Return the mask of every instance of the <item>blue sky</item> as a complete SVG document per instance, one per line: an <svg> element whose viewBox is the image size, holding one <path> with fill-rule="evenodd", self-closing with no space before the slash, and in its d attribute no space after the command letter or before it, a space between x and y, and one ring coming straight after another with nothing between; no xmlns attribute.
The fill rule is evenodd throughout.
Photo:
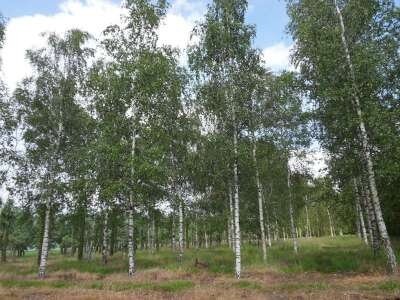
<svg viewBox="0 0 400 300"><path fill-rule="evenodd" d="M285 34L285 29L288 19L286 12L284 0L249 0L249 4L248 21L257 26L257 32L256 47L263 48L281 42L286 44L290 43L290 37ZM0 11L8 18L19 17L24 15L45 14L45 15L54 14L59 11L59 4L65 0L0 0ZM207 0L188 0L188 2L196 3L197 2L207 2ZM120 0L109 0L119 5ZM396 4L400 6L400 0L395 0ZM170 0L171 3L177 0Z"/></svg>
<svg viewBox="0 0 400 300"><path fill-rule="evenodd" d="M30 67L25 58L26 50L44 46L44 40L40 33L49 31L61 34L70 28L78 28L91 33L94 37L99 38L103 29L107 26L119 22L121 0L0 0L0 11L8 20L5 45L2 51L2 76L12 91L16 84L30 72ZM254 46L262 50L266 65L273 71L278 72L284 69L293 69L289 59L292 40L286 33L286 27L288 19L286 12L286 4L284 0L248 0L249 6L247 17L248 23L256 25L257 35ZM164 26L160 29L160 41L165 44L184 50L190 40L190 34L196 21L204 15L206 6L210 0L170 0L171 7L166 17ZM400 0L396 0L396 4L400 5Z"/></svg>
<svg viewBox="0 0 400 300"><path fill-rule="evenodd" d="M290 38L285 33L285 28L288 18L286 14L285 4L283 0L250 0L249 2L248 21L257 26L257 33L256 46L262 48L281 42L290 43ZM0 0L0 11L8 18L19 17L27 15L33 15L38 14L51 15L58 12L60 3L64 2L64 0ZM208 2L205 0L188 0L188 2L196 3L197 2ZM120 0L109 0L119 5ZM175 0L170 1L174 2Z"/></svg>

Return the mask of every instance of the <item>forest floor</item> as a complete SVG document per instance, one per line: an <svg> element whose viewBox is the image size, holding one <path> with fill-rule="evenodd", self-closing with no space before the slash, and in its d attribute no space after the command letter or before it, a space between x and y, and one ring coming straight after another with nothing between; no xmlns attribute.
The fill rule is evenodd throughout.
<svg viewBox="0 0 400 300"><path fill-rule="evenodd" d="M400 299L400 276L389 277L385 273L385 261L383 256L374 257L369 249L353 236L346 237L301 239L299 255L294 255L290 242L278 242L269 249L267 263L263 265L259 249L254 246L244 246L242 254L243 272L240 281L233 278L233 255L228 247L196 250L187 249L182 264L177 264L175 254L169 249L164 249L152 254L145 251L137 251L137 273L133 279L127 278L127 260L121 253L111 257L107 266L103 266L99 256L91 261L78 261L72 257L62 256L56 252L49 254L48 275L45 280L37 279L36 253L28 253L25 257L19 258L10 257L8 262L0 265L0 299L161 299L337 299ZM395 242L398 258L400 255L400 244ZM202 267L195 266L196 256Z"/></svg>

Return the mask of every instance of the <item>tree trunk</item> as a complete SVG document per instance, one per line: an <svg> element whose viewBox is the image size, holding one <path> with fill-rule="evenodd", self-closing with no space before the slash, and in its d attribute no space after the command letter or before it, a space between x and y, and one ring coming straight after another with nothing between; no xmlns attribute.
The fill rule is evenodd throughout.
<svg viewBox="0 0 400 300"><path fill-rule="evenodd" d="M175 219L173 214L172 216L171 233L171 247L174 252L176 248L175 231L175 221L174 221Z"/></svg>
<svg viewBox="0 0 400 300"><path fill-rule="evenodd" d="M391 274L397 273L397 263L395 253L394 253L383 216L379 197L376 185L374 166L370 151L370 144L367 132L361 107L361 103L358 94L358 88L356 83L355 74L345 33L345 27L343 19L337 0L334 0L335 7L338 15L341 29L341 38L343 47L345 52L346 60L349 69L353 87L353 97L354 99L353 104L355 107L358 119L360 135L362 144L363 155L366 163L366 172L368 177L369 187L370 191L380 237L381 237L384 247L389 270Z"/></svg>
<svg viewBox="0 0 400 300"><path fill-rule="evenodd" d="M329 210L327 207L327 213L329 222L330 232L331 237L334 237L335 236L332 220L331 215Z"/></svg>
<svg viewBox="0 0 400 300"><path fill-rule="evenodd" d="M78 211L79 217L79 225L80 225L78 229L79 230L78 235L78 260L82 260L83 258L84 249L85 241L86 221L86 195L84 195L84 197L79 205L79 213Z"/></svg>
<svg viewBox="0 0 400 300"><path fill-rule="evenodd" d="M371 223L371 244L373 251L374 255L377 255L377 253L380 247L380 239L378 230L377 225L375 214L372 203L371 204L371 199L369 190L367 186L363 186L365 187L361 190L363 191L363 196L365 200L367 212L369 216Z"/></svg>
<svg viewBox="0 0 400 300"><path fill-rule="evenodd" d="M234 118L233 143L234 152L233 173L234 195L234 216L235 238L235 270L236 278L240 280L241 270L241 238L240 234L239 205L239 190L238 167L238 147L237 126L235 116L235 111L233 114Z"/></svg>
<svg viewBox="0 0 400 300"><path fill-rule="evenodd" d="M196 214L195 221L195 245L196 251L199 247L198 231L198 227L197 216Z"/></svg>
<svg viewBox="0 0 400 300"><path fill-rule="evenodd" d="M230 223L231 223L230 220L230 216L228 216L227 229L227 235L228 247L231 248L232 248L232 239L231 237L232 235Z"/></svg>
<svg viewBox="0 0 400 300"><path fill-rule="evenodd" d="M44 223L43 240L41 250L39 269L39 273L38 274L39 278L44 278L46 273L46 268L48 255L49 245L49 235L51 206L49 197L48 199L47 197L46 204L45 219Z"/></svg>
<svg viewBox="0 0 400 300"><path fill-rule="evenodd" d="M356 206L357 218L359 225L360 229L360 233L361 237L364 241L365 244L368 245L368 241L366 229L364 219L362 210L360 202L360 196L357 181L354 177L353 182L355 196Z"/></svg>
<svg viewBox="0 0 400 300"><path fill-rule="evenodd" d="M234 252L235 250L235 235L234 216L234 210L232 198L232 187L230 182L229 185L229 198L230 214L229 218L230 224L231 242L231 247Z"/></svg>
<svg viewBox="0 0 400 300"><path fill-rule="evenodd" d="M264 263L265 262L267 258L266 240L265 233L264 221L263 204L263 199L262 188L260 180L259 172L257 162L257 158L256 153L257 147L254 135L254 131L252 134L252 154L253 162L255 170L255 175L257 191L258 204L259 216L259 222L260 228L261 242L263 258Z"/></svg>
<svg viewBox="0 0 400 300"><path fill-rule="evenodd" d="M135 268L135 262L134 237L133 216L133 209L131 206L128 211L128 276L132 277L135 273L136 269ZM132 194L131 197L131 203L133 202L132 199Z"/></svg>
<svg viewBox="0 0 400 300"><path fill-rule="evenodd" d="M150 251L153 255L155 251L155 210L153 205L150 210L151 211L150 218L151 218L150 223Z"/></svg>
<svg viewBox="0 0 400 300"><path fill-rule="evenodd" d="M1 249L1 262L4 263L7 261L7 254L8 236L7 229L5 229L3 235L3 236L0 241Z"/></svg>
<svg viewBox="0 0 400 300"><path fill-rule="evenodd" d="M179 232L178 230L179 238L179 248L178 261L181 262L182 262L184 249L184 239L183 234L184 236L183 229L184 231L183 226L184 226L183 221L183 200L181 199L179 199L178 213L179 215Z"/></svg>
<svg viewBox="0 0 400 300"><path fill-rule="evenodd" d="M306 217L306 236L307 238L311 238L311 228L309 214L307 205L305 205Z"/></svg>
<svg viewBox="0 0 400 300"><path fill-rule="evenodd" d="M297 240L296 235L294 220L294 212L292 202L291 184L290 179L290 170L289 165L288 163L287 170L287 182L289 197L289 212L290 222L291 234L293 242L294 251L297 255L298 251L298 244Z"/></svg>
<svg viewBox="0 0 400 300"><path fill-rule="evenodd" d="M108 220L109 214L107 209L106 208L104 215L103 234L102 256L102 261L104 265L107 264L108 260L108 238Z"/></svg>

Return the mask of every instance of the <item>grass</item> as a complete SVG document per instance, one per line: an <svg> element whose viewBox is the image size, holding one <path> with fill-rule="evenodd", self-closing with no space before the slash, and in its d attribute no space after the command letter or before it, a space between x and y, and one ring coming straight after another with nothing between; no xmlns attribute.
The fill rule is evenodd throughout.
<svg viewBox="0 0 400 300"><path fill-rule="evenodd" d="M149 290L166 292L173 293L177 293L185 290L194 287L194 282L187 280L172 280L164 282L143 282L139 283L131 282L120 282L109 284L102 282L94 282L89 285L86 285L86 288L100 290L126 291L137 290Z"/></svg>
<svg viewBox="0 0 400 300"><path fill-rule="evenodd" d="M299 253L295 255L290 242L278 242L268 249L267 264L263 263L260 249L254 246L244 245L242 249L242 260L244 269L267 266L276 270L287 273L319 272L324 273L362 273L378 271L384 271L385 265L385 258L381 252L376 258L368 248L357 239L351 236L344 236L335 238L301 239ZM234 274L233 262L234 258L232 251L226 247L221 248L203 249L198 251L192 250L185 251L183 263L179 264L176 259L176 255L169 249L163 249L156 253L152 254L145 251L137 251L137 270L143 270L157 268L162 268L168 270L182 270L195 273L198 269L194 268L194 262L196 258L209 265L207 271L216 274ZM51 253L49 260L48 272L67 271L73 271L103 275L107 275L127 272L127 261L118 254L110 258L110 263L106 266L102 265L100 256L91 261L78 261L74 258L61 256L56 253ZM37 270L35 254L30 253L27 257L19 258L14 262L12 261L1 266L0 273L19 275L35 274Z"/></svg>
<svg viewBox="0 0 400 300"><path fill-rule="evenodd" d="M107 293L159 293L173 294L198 290L197 294L206 293L211 288L220 293L221 298L236 297L234 291L249 293L322 293L333 290L342 291L351 290L359 292L400 295L400 277L389 278L385 277L385 258L382 253L374 257L369 248L362 244L357 238L350 236L333 238L300 239L299 243L300 247L297 256L293 251L291 242L278 242L268 249L267 263L263 263L260 248L250 245L244 245L242 249L243 277L240 281L233 280L233 267L234 255L228 247L194 250L186 250L182 263L178 263L175 254L169 249L163 249L153 254L146 251L138 251L136 261L138 273L132 280L127 277L127 258L120 253L110 257L108 265L103 266L99 254L91 261L77 261L74 257L63 256L54 251L49 255L48 270L49 278L45 280L36 279L37 266L35 253L31 252L23 258L11 258L9 262L0 265L0 298L2 298L1 289L48 289L56 291L67 291L71 287L87 291L103 291ZM195 258L209 266L200 268L194 266ZM395 241L397 252L400 256L398 245ZM224 293L232 293L233 296L228 296Z"/></svg>
<svg viewBox="0 0 400 300"><path fill-rule="evenodd" d="M54 281L32 280L28 280L12 279L9 279L5 280L0 280L0 286L4 287L5 288L36 288L41 287L62 288L67 288L71 286L72 286L72 284L68 282L64 281Z"/></svg>

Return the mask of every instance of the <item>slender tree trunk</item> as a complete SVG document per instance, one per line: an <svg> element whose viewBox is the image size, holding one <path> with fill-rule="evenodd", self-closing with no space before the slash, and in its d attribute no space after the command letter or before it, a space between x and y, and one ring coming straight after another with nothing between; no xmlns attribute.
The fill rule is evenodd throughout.
<svg viewBox="0 0 400 300"><path fill-rule="evenodd" d="M234 216L234 210L232 196L232 187L230 182L229 185L229 201L230 213L229 220L230 224L231 242L231 247L234 252L235 250L235 235Z"/></svg>
<svg viewBox="0 0 400 300"><path fill-rule="evenodd" d="M135 255L134 232L134 192L132 189L129 196L128 219L128 261L128 276L133 277L136 271ZM136 144L136 133L135 126L136 112L135 107L133 101L131 102L132 116L133 116L132 120L131 145L131 158L133 159L135 158ZM132 164L131 171L131 179L133 184L135 172L133 165Z"/></svg>
<svg viewBox="0 0 400 300"><path fill-rule="evenodd" d="M195 222L195 245L196 251L199 247L199 243L198 232L198 226L197 215L196 213Z"/></svg>
<svg viewBox="0 0 400 300"><path fill-rule="evenodd" d="M7 254L8 238L8 229L5 229L2 236L0 241L1 251L1 262L5 263L7 260ZM0 211L1 213L1 209Z"/></svg>
<svg viewBox="0 0 400 300"><path fill-rule="evenodd" d="M269 247L273 246L272 245L272 239L271 234L272 236L271 230L270 217L268 211L268 207L265 196L264 198L264 203L266 210L266 220L267 238L267 242ZM272 183L270 186L270 193L268 199L272 199Z"/></svg>
<svg viewBox="0 0 400 300"><path fill-rule="evenodd" d="M365 244L368 245L368 240L366 230L364 219L361 207L359 203L359 201L357 204L359 219L360 222L361 236L364 241Z"/></svg>
<svg viewBox="0 0 400 300"><path fill-rule="evenodd" d="M291 185L290 176L290 170L289 165L288 163L287 170L287 182L289 197L289 212L290 222L291 234L293 242L294 251L297 255L298 251L298 244L297 240L296 235L294 220L294 213L292 201Z"/></svg>
<svg viewBox="0 0 400 300"><path fill-rule="evenodd" d="M39 267L39 275L38 273L39 278L44 278L46 273L47 259L48 258L49 242L50 219L51 209L50 199L49 196L46 200L46 205L45 218L44 225L43 240L41 250L40 262Z"/></svg>
<svg viewBox="0 0 400 300"><path fill-rule="evenodd" d="M233 165L233 173L234 195L234 216L235 238L235 270L236 278L240 280L241 270L241 238L240 234L239 205L239 190L238 167L238 146L237 127L235 115L235 111L234 110L233 115L234 120L233 121L234 126L233 135L234 160Z"/></svg>
<svg viewBox="0 0 400 300"><path fill-rule="evenodd" d="M263 257L263 261L265 262L267 258L266 240L265 233L264 221L263 204L263 199L262 188L260 180L256 153L257 149L256 140L255 142L254 131L252 134L252 154L253 162L255 170L255 175L257 191L258 204L259 216L259 221L261 240L262 251Z"/></svg>
<svg viewBox="0 0 400 300"><path fill-rule="evenodd" d="M368 176L369 187L370 189L373 206L377 222L378 230L384 246L389 271L393 274L397 272L397 263L395 254L392 247L383 216L379 197L376 185L374 166L370 151L370 144L361 107L361 103L358 94L358 88L356 82L354 69L351 58L349 49L346 38L344 21L343 20L342 14L338 5L337 0L334 0L334 2L339 19L341 30L341 37L342 43L345 53L346 59L353 85L353 96L354 100L353 104L357 114L359 124L359 128L362 145L363 154L366 165L366 172Z"/></svg>
<svg viewBox="0 0 400 300"><path fill-rule="evenodd" d="M109 214L108 209L106 209L104 215L103 234L102 256L102 261L104 265L108 263L108 252L109 248L108 241L108 220Z"/></svg>
<svg viewBox="0 0 400 300"><path fill-rule="evenodd" d="M329 222L330 232L331 237L334 237L335 236L334 231L332 220L330 212L328 208L327 209L327 213Z"/></svg>
<svg viewBox="0 0 400 300"><path fill-rule="evenodd" d="M175 220L174 215L172 215L171 236L171 247L174 252L176 248L175 231Z"/></svg>
<svg viewBox="0 0 400 300"><path fill-rule="evenodd" d="M80 199L79 208L79 218L78 239L78 260L82 260L83 258L85 242L86 222L86 209L87 211L86 204L86 193L84 193L82 199Z"/></svg>
<svg viewBox="0 0 400 300"><path fill-rule="evenodd" d="M360 202L360 196L357 181L354 177L353 182L355 196L356 206L357 217L360 228L360 231L361 237L364 241L365 244L368 245L368 241L366 229L364 219L362 210Z"/></svg>
<svg viewBox="0 0 400 300"><path fill-rule="evenodd" d="M154 254L155 250L155 217L154 208L152 205L151 212L151 219L150 236L150 249L152 254Z"/></svg>
<svg viewBox="0 0 400 300"><path fill-rule="evenodd" d="M227 237L228 247L231 248L232 248L232 239L231 237L232 235L230 223L230 216L228 216L227 229Z"/></svg>
<svg viewBox="0 0 400 300"><path fill-rule="evenodd" d="M178 230L179 238L179 248L178 261L181 262L182 262L184 249L184 239L183 234L184 236L183 229L183 200L181 199L179 199L178 213L179 215L179 232Z"/></svg>
<svg viewBox="0 0 400 300"><path fill-rule="evenodd" d="M128 211L128 276L133 277L136 271L135 262L134 236L133 215L133 207L130 207ZM132 195L131 196L131 203L133 202Z"/></svg>
<svg viewBox="0 0 400 300"><path fill-rule="evenodd" d="M380 239L378 230L377 225L375 214L372 203L371 204L371 199L369 190L367 186L363 185L364 188L362 188L363 196L365 200L365 204L366 208L371 224L370 223L371 229L371 244L373 251L374 255L377 255L377 253L380 247Z"/></svg>
<svg viewBox="0 0 400 300"><path fill-rule="evenodd" d="M267 238L268 246L271 247L272 245L271 233L269 221L268 223L268 220L266 225L267 227Z"/></svg>
<svg viewBox="0 0 400 300"><path fill-rule="evenodd" d="M309 238L311 237L311 228L309 214L307 205L305 205L306 217L306 237ZM306 197L306 201L307 203L307 199Z"/></svg>

